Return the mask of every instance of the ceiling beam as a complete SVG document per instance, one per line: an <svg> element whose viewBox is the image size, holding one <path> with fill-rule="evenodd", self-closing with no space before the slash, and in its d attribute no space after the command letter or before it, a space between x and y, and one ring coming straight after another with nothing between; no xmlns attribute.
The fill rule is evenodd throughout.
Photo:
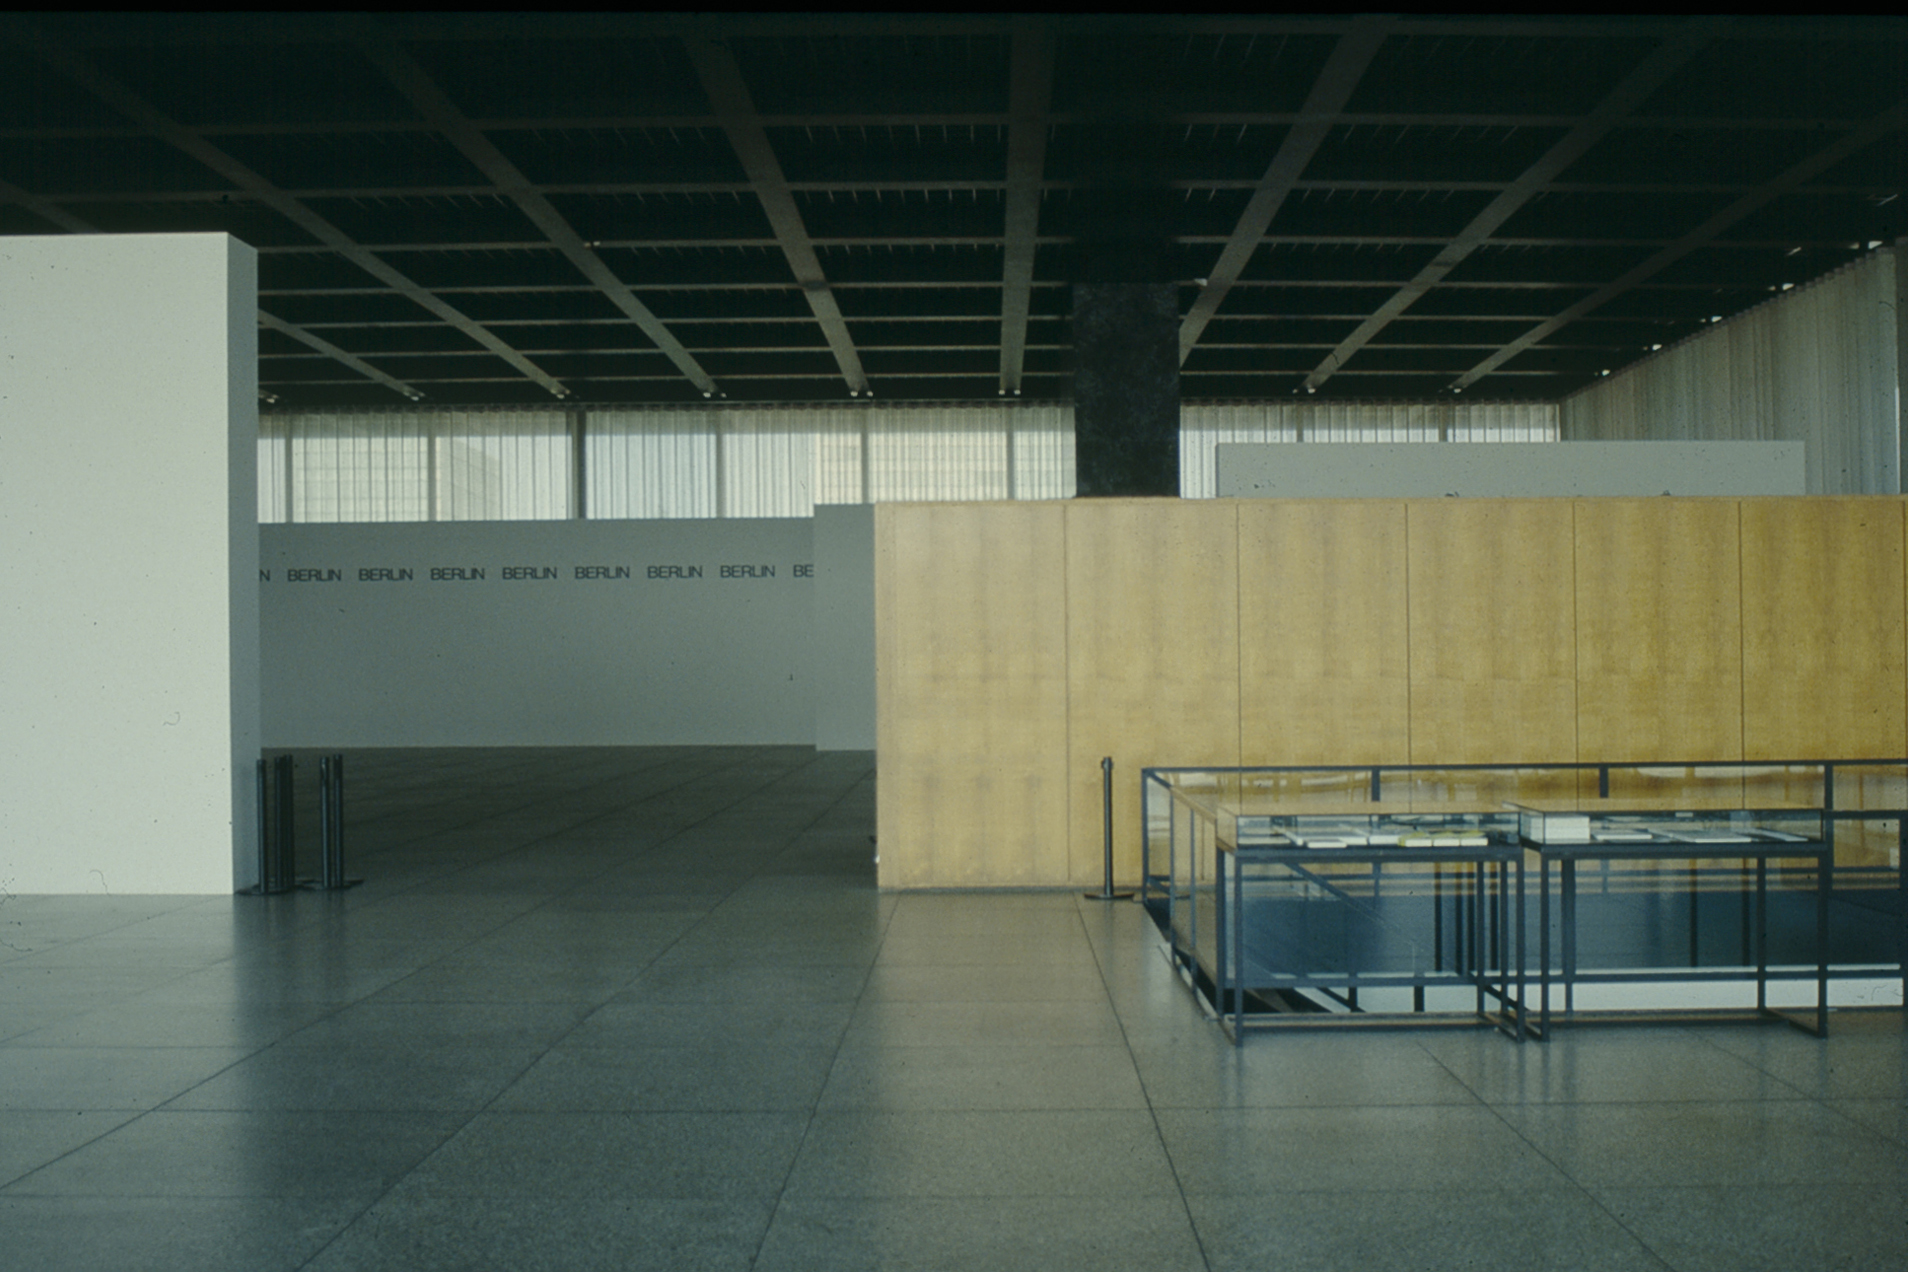
<svg viewBox="0 0 1908 1272"><path fill-rule="evenodd" d="M1587 116L1491 201L1427 265L1342 341L1306 378L1302 387L1308 393L1315 391L1402 312L1415 303L1493 234L1503 223L1668 81L1693 55L1712 41L1728 25L1727 20L1695 19L1645 57Z"/></svg>
<svg viewBox="0 0 1908 1272"><path fill-rule="evenodd" d="M1016 26L1012 40L1010 79L1010 116L1006 173L1003 279L1000 342L1000 393L1008 396L1021 391L1036 248L1053 73L1053 39L1045 27L1025 24Z"/></svg>
<svg viewBox="0 0 1908 1272"><path fill-rule="evenodd" d="M1338 41L1315 81L1297 120L1285 135L1182 324L1179 336L1179 360L1183 366L1207 325L1241 275L1282 204L1317 151L1362 78L1387 33L1389 22L1368 16L1357 19L1352 29Z"/></svg>
<svg viewBox="0 0 1908 1272"><path fill-rule="evenodd" d="M1818 152L1796 163L1749 195L1742 197L1635 267L1514 340L1450 384L1451 391L1461 391L1549 335L1651 277L1694 250L1709 245L1720 233L1819 173L1908 125L1908 98Z"/></svg>
<svg viewBox="0 0 1908 1272"><path fill-rule="evenodd" d="M278 331L415 402L423 399L425 394L414 387L393 377L308 330L259 310L260 327Z"/></svg>
<svg viewBox="0 0 1908 1272"><path fill-rule="evenodd" d="M869 392L868 379L792 194L732 52L722 43L694 36L683 41L717 115L758 196L792 272L826 338L852 397Z"/></svg>
<svg viewBox="0 0 1908 1272"><path fill-rule="evenodd" d="M335 226L208 140L200 132L182 125L85 59L28 28L14 27L13 39L41 60L144 128L149 134L177 148L220 175L362 269L464 333L556 397L568 397L568 390L492 333L368 251Z"/></svg>
<svg viewBox="0 0 1908 1272"><path fill-rule="evenodd" d="M354 20L356 46L408 100L424 119L439 131L496 186L607 299L625 314L707 398L719 395L713 379L649 308L640 301L528 178L457 108L416 61L369 20Z"/></svg>

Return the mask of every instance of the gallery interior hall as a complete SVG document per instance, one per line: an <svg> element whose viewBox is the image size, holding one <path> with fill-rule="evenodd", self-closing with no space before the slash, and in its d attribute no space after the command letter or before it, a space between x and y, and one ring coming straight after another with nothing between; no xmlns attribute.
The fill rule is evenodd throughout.
<svg viewBox="0 0 1908 1272"><path fill-rule="evenodd" d="M1908 1267L1908 499L1903 498L1908 19L1804 16L313 14L0 14L0 1269L1185 1269L1775 1269Z"/></svg>

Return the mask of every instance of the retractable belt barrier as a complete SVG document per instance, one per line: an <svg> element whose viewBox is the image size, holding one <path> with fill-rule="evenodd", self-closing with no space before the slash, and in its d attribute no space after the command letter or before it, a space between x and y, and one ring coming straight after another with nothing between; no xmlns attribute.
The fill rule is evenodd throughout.
<svg viewBox="0 0 1908 1272"><path fill-rule="evenodd" d="M320 867L318 880L296 877L296 757L286 754L257 761L258 836L258 883L246 892L256 895L274 895L301 888L336 892L362 883L362 879L346 877L344 866L343 754L339 753L319 758L319 809Z"/></svg>

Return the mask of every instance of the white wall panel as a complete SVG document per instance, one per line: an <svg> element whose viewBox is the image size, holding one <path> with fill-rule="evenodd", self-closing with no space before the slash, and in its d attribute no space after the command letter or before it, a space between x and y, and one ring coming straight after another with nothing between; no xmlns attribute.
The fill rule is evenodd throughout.
<svg viewBox="0 0 1908 1272"><path fill-rule="evenodd" d="M0 244L0 651L0 897L7 893L222 893L248 883L256 860L253 781L258 748L256 254L226 235L4 237Z"/></svg>

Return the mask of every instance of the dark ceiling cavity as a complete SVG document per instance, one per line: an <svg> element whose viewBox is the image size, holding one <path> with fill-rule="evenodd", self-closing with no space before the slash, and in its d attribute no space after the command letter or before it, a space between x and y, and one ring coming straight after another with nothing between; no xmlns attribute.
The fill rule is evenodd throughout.
<svg viewBox="0 0 1908 1272"><path fill-rule="evenodd" d="M1908 233L1908 20L1893 18L1154 17L1129 19L547 15L40 15L0 15L0 234L226 231L260 250L260 385L283 408L536 404L1064 399L1070 394L1069 288L1121 234L1148 235L1147 262L1180 286L1182 399L1555 400L1628 363Z"/></svg>

